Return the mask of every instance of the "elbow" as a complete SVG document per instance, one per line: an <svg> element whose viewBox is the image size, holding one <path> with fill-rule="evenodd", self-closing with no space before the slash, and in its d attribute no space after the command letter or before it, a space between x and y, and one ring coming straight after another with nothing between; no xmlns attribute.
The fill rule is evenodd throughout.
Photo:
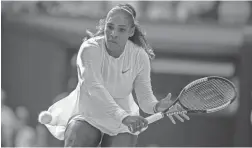
<svg viewBox="0 0 252 148"><path fill-rule="evenodd" d="M80 88L82 91L83 92L88 92L89 95L91 92L100 91L102 89L104 89L104 87L101 83L95 82L89 82L85 80L86 81L83 81L79 84Z"/></svg>
<svg viewBox="0 0 252 148"><path fill-rule="evenodd" d="M89 78L85 78L87 79L81 79L79 80L80 84L79 84L81 88L90 89L103 89L104 88L103 83L102 83L99 81L95 79Z"/></svg>

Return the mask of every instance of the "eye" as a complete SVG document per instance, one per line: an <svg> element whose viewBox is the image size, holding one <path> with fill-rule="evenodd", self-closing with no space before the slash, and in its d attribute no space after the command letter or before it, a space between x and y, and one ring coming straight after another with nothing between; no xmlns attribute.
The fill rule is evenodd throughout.
<svg viewBox="0 0 252 148"><path fill-rule="evenodd" d="M119 31L121 32L125 32L127 30L123 28L120 28Z"/></svg>
<svg viewBox="0 0 252 148"><path fill-rule="evenodd" d="M110 30L113 30L115 28L113 26L109 25L106 27Z"/></svg>

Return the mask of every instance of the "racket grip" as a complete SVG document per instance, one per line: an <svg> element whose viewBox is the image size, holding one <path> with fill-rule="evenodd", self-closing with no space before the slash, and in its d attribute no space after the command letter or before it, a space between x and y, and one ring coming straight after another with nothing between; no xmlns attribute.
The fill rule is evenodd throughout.
<svg viewBox="0 0 252 148"><path fill-rule="evenodd" d="M161 112L154 114L146 118L146 119L148 122L148 124L150 124L159 120L163 118L164 116L165 115Z"/></svg>
<svg viewBox="0 0 252 148"><path fill-rule="evenodd" d="M159 120L163 118L164 116L165 115L161 112L159 113L157 113L150 116L146 118L145 118L148 122L148 124L150 124ZM134 132L136 133L134 134L138 134L146 130L148 127L144 127L146 128L142 128L141 131ZM133 130L132 127L129 127L129 129L132 133Z"/></svg>

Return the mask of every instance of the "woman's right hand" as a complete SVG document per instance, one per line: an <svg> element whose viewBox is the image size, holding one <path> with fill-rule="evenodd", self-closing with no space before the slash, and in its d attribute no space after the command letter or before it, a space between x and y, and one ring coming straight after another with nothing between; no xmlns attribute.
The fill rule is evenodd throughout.
<svg viewBox="0 0 252 148"><path fill-rule="evenodd" d="M142 129L147 127L148 125L148 121L144 118L140 116L128 116L126 117L122 120L122 123L127 126L132 133L134 133L138 131L141 131Z"/></svg>

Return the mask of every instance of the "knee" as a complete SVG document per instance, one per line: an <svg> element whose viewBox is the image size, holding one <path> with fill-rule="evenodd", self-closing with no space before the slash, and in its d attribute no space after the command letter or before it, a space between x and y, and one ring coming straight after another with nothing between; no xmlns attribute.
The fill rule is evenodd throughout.
<svg viewBox="0 0 252 148"><path fill-rule="evenodd" d="M95 147L99 145L100 141L102 136L100 131L85 121L75 120L74 120L70 122L65 132L65 147Z"/></svg>
<svg viewBox="0 0 252 148"><path fill-rule="evenodd" d="M137 135L133 135L128 133L121 133L115 136L110 136L106 134L104 134L101 145L103 147L135 147L137 145L137 141L138 137Z"/></svg>

